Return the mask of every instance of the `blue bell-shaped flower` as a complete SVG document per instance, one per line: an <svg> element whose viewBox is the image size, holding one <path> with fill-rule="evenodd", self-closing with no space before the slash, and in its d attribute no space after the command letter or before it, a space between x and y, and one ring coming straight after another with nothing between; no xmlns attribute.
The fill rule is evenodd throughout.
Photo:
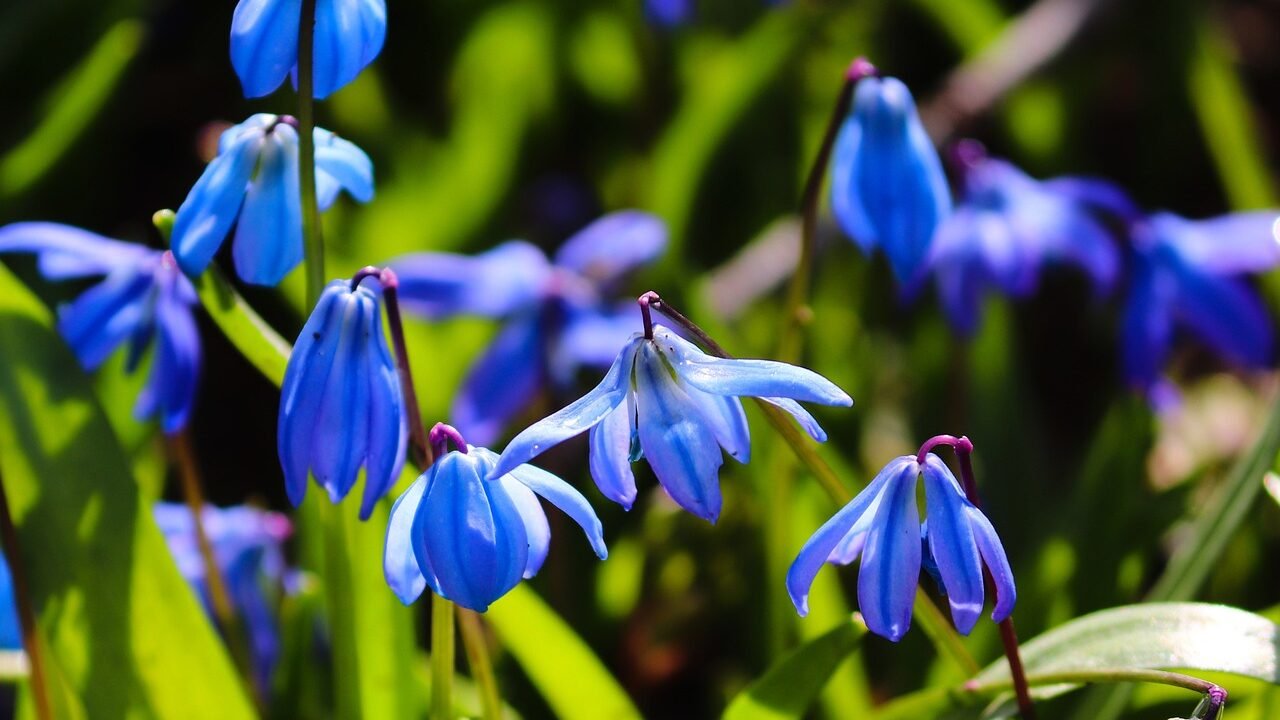
<svg viewBox="0 0 1280 720"><path fill-rule="evenodd" d="M178 209L171 238L172 249L184 273L194 278L203 272L235 225L235 238L232 253L238 275L247 283L275 286L303 259L302 215L299 176L298 138L295 121L289 116L257 114L223 132L216 157L209 164ZM315 128L317 196L320 209L328 209L342 188L362 203L373 199L372 161L357 146L324 129Z"/></svg>
<svg viewBox="0 0 1280 720"><path fill-rule="evenodd" d="M467 445L453 428L439 424L430 433L437 460L397 501L390 515L383 566L388 584L405 605L413 602L427 586L440 596L481 613L523 579L535 576L547 556L551 530L538 496L551 502L582 527L598 557L607 557L602 526L585 497L557 476L530 465L520 465L491 479L498 456L488 449ZM444 437L454 440L457 450L445 453Z"/></svg>
<svg viewBox="0 0 1280 720"><path fill-rule="evenodd" d="M362 465L367 474L359 517L367 520L375 504L393 484L403 466L407 444L407 421L400 380L383 332L380 313L381 291L344 280L334 280L327 286L295 344L285 373L278 422L278 454L284 473L287 493L293 505L299 505L306 493L308 470L336 503L350 493Z"/></svg>

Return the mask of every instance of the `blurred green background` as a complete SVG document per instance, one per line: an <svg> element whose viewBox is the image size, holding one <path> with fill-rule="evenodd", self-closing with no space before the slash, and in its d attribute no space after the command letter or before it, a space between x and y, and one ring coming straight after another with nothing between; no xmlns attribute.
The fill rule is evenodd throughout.
<svg viewBox="0 0 1280 720"><path fill-rule="evenodd" d="M860 54L906 82L927 109L955 69L980 57L1016 66L1027 58L994 52L1031 4L999 0L795 1L772 7L747 0L705 0L687 25L667 29L648 22L638 1L388 1L388 39L380 58L355 82L318 106L318 123L358 143L374 160L378 196L366 207L343 200L324 217L331 277L417 249L477 251L516 236L551 248L599 213L628 206L652 210L668 221L672 239L666 258L637 277L629 291L656 290L690 312L737 355L766 356L774 350L780 294L766 271L729 276L716 271L772 231L792 238L800 187L849 59ZM935 433L968 434L977 444L978 479L1019 578L1018 628L1027 639L1078 614L1142 599L1230 465L1258 432L1276 384L1272 376L1231 377L1191 347L1178 355L1174 371L1188 386L1183 409L1162 421L1118 383L1117 299L1094 302L1082 277L1052 273L1039 294L1021 305L990 302L981 334L967 344L949 334L930 294L911 304L900 303L881 259L866 260L826 222L805 362L847 389L858 403L852 411L818 411L832 438L823 452L853 489L886 461ZM1040 7L1087 16L1083 28L1011 92L957 129L1039 176L1096 174L1122 183L1142 205L1194 217L1275 205L1280 114L1280 4L1270 1L1042 0ZM585 442L548 454L546 464L589 494L605 523L612 557L600 565L554 513L559 539L534 588L586 639L648 717L709 717L796 641L829 630L851 606L854 570L824 571L809 620L796 619L780 577L807 535L836 509L754 414L756 456L751 465L724 467L725 513L715 528L675 509L641 470L642 499L629 515L601 498L585 473ZM233 2L10 0L0 7L0 221L51 219L155 246L152 212L179 204L203 167L214 131L256 112L292 112L292 93L244 101L226 53ZM212 500L286 506L275 454L276 391L202 318L208 356L193 433ZM956 680L917 630L896 647L874 637L840 670L824 696L824 713L835 718L936 681ZM1273 559L1280 546L1280 510L1265 495L1249 513L1197 598L1263 610L1280 600ZM489 322L464 320L412 328L411 349L427 422L445 418L452 391L495 329ZM278 291L242 290L287 339L301 326L301 275ZM111 415L138 473L164 481L149 429L131 425L125 406ZM528 718L551 713L521 670L499 653L499 678L508 702ZM1150 690L1139 696L1135 717L1163 717L1188 707L1185 694ZM40 282L25 259L5 260L51 305L75 290ZM1000 654L993 625L983 623L968 644L984 663ZM1245 703L1232 717L1267 717L1260 690L1243 682ZM104 405L119 396L118 363L97 378ZM1047 704L1048 716L1070 716L1078 698ZM739 312L723 312L729 295L755 298ZM572 398L545 397L527 421Z"/></svg>

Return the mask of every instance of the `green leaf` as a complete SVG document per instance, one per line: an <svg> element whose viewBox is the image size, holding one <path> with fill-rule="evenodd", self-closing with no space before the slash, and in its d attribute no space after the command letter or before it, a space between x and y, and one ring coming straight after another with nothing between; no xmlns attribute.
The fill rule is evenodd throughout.
<svg viewBox="0 0 1280 720"><path fill-rule="evenodd" d="M53 328L50 313L6 270L0 269L0 394L0 464L30 576L32 598L50 655L84 707L100 717L252 718L253 710L232 664L190 588L181 577L108 424L94 398L93 388Z"/></svg>
<svg viewBox="0 0 1280 720"><path fill-rule="evenodd" d="M565 720L619 720L642 717L626 693L581 638L527 585L517 585L512 591L491 606L485 615L503 643L550 706L554 715Z"/></svg>
<svg viewBox="0 0 1280 720"><path fill-rule="evenodd" d="M856 649L867 631L859 616L854 615L850 621L842 624L787 654L733 700L723 715L724 720L777 720L802 717L815 700L840 663Z"/></svg>
<svg viewBox="0 0 1280 720"><path fill-rule="evenodd" d="M269 380L278 386L282 385L291 345L251 308L215 266L211 265L207 271L194 282L200 301L211 318L227 338L245 358Z"/></svg>

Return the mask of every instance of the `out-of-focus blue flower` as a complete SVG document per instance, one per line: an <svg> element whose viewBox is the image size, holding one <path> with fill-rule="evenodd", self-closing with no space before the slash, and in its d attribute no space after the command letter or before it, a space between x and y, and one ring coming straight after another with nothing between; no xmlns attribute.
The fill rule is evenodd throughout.
<svg viewBox="0 0 1280 720"><path fill-rule="evenodd" d="M644 5L645 14L650 21L665 27L672 27L684 23L691 17L693 9L693 0L645 0Z"/></svg>
<svg viewBox="0 0 1280 720"><path fill-rule="evenodd" d="M722 506L717 472L722 462L721 448L740 463L749 461L750 439L740 396L756 396L790 413L811 436L820 441L826 438L822 428L795 400L842 406L852 405L851 398L828 380L809 370L774 361L713 358L659 324L654 326L652 340L636 334L625 346L600 384L580 399L519 433L505 449L494 473L507 472L557 444L590 429L590 467L593 478L605 496L629 509L637 496L631 463L645 457L661 485L681 507L714 523Z"/></svg>
<svg viewBox="0 0 1280 720"><path fill-rule="evenodd" d="M380 314L381 290L362 285L352 289L350 281L336 279L327 286L299 336L287 364L278 420L278 455L284 472L287 495L296 507L306 494L308 470L336 504L351 491L361 466L365 467L365 488L359 516L367 520L377 502L393 484L403 465L407 444L407 422L400 380L385 340Z"/></svg>
<svg viewBox="0 0 1280 720"><path fill-rule="evenodd" d="M201 344L192 309L197 300L193 287L178 269L171 253L106 238L71 226L41 222L21 222L0 228L0 252L35 252L41 274L51 281L105 275L103 280L58 310L58 329L87 371L97 369L120 345L128 345L127 371L134 372L148 347L155 345L150 373L134 408L139 420L158 415L164 432L173 433L185 428L193 406L201 364Z"/></svg>
<svg viewBox="0 0 1280 720"><path fill-rule="evenodd" d="M275 286L303 259L302 221L296 122L291 117L257 113L240 124L225 130L220 137L217 156L210 162L177 211L170 243L183 271L194 278L203 272L235 225L235 238L232 253L238 275L247 283ZM355 145L322 128L315 128L317 194L320 209L328 209L341 189L362 203L370 201L374 195L372 165L366 154Z"/></svg>
<svg viewBox="0 0 1280 720"><path fill-rule="evenodd" d="M1273 327L1261 298L1248 283L1247 274L1266 271L1280 265L1280 244L1275 227L1280 216L1274 211L1228 215L1194 222L1170 213L1159 213L1133 223L1130 229L1134 250L1134 266L1123 326L1124 369L1127 383L1157 399L1167 394L1161 375L1178 329L1188 331L1228 362L1247 367L1263 367L1273 359L1275 341Z"/></svg>
<svg viewBox="0 0 1280 720"><path fill-rule="evenodd" d="M405 256L389 263L400 279L399 299L407 309L436 319L456 315L477 315L507 320L494 342L471 369L451 408L451 420L465 436L483 446L494 442L505 425L530 403L548 379L567 385L580 365L607 367L635 328L635 304L616 305L609 301L608 291L629 271L656 258L666 245L666 228L660 219L638 211L621 211L602 217L565 241L551 262L539 248L522 241L510 241L476 257L444 253L422 253Z"/></svg>
<svg viewBox="0 0 1280 720"><path fill-rule="evenodd" d="M935 235L929 264L936 278L944 310L953 327L962 334L971 334L979 324L982 300L992 287L1014 297L1026 297L1035 291L1043 265L1061 263L1075 265L1088 274L1099 294L1111 292L1119 275L1120 261L1115 241L1097 215L1097 206L1086 200L1101 193L1120 192L1111 184L1097 179L1071 178L1038 182L1004 160L986 157L977 143L965 142L957 147L961 178L962 198L954 212L942 222Z"/></svg>
<svg viewBox="0 0 1280 720"><path fill-rule="evenodd" d="M301 0L240 0L234 10L230 39L230 56L247 98L266 96L276 90L288 76L292 76L296 87ZM322 99L349 83L377 57L384 43L386 31L386 0L316 0L313 55L313 96Z"/></svg>
<svg viewBox="0 0 1280 720"><path fill-rule="evenodd" d="M0 554L0 650L23 650L23 646L20 619L18 612L11 570L5 557Z"/></svg>
<svg viewBox="0 0 1280 720"><path fill-rule="evenodd" d="M580 493L558 477L537 467L520 464L500 473L493 472L499 456L487 449L468 445L460 441L459 449L443 454L444 444L440 442L436 462L399 498L392 509L385 546L384 569L388 584L405 605L413 602L427 586L440 596L480 613L523 579L535 576L547 556L551 531L538 495L552 503L582 527L598 557L607 558L602 526L590 505Z"/></svg>
<svg viewBox="0 0 1280 720"><path fill-rule="evenodd" d="M254 676L260 688L267 688L280 650L280 634L272 607L282 588L285 567L281 544L293 531L289 522L283 515L246 506L223 508L207 505L202 510L202 525L213 551L215 563L225 582L234 611L243 620L251 646ZM204 558L200 550L192 514L186 505L160 502L154 506L154 515L182 575L197 591L207 612L213 614Z"/></svg>
<svg viewBox="0 0 1280 720"><path fill-rule="evenodd" d="M844 231L867 255L878 248L884 251L900 284L911 290L923 275L934 231L951 210L951 195L939 156L921 124L912 95L905 85L895 78L866 77L858 81L851 111L837 137L831 169L831 198L833 211Z"/></svg>
<svg viewBox="0 0 1280 720"><path fill-rule="evenodd" d="M807 615L809 588L824 563L848 565L861 556L858 584L859 609L871 631L896 642L908 631L922 563L922 544L926 544L941 588L946 593L956 629L967 635L979 619L985 601L983 566L990 570L997 593L992 618L998 623L1009 616L1016 601L1016 588L1003 546L989 520L967 499L949 468L935 455L929 453L922 468L915 456L902 456L891 461L863 491L819 529L805 544L787 574L787 589L800 616ZM925 480L927 532L918 517L916 486L921 473Z"/></svg>

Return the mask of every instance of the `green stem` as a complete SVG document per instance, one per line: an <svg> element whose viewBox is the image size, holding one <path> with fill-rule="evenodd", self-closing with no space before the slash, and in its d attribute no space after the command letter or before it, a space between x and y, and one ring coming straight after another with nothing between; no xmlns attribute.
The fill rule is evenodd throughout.
<svg viewBox="0 0 1280 720"><path fill-rule="evenodd" d="M54 718L50 701L44 657L44 650L39 637L26 569L16 528L14 524L3 479L0 477L0 542L9 565L13 584L13 593L17 606L23 643L30 669L29 686L34 697L37 720L50 720Z"/></svg>
<svg viewBox="0 0 1280 720"><path fill-rule="evenodd" d="M432 682L431 712L430 716L432 720L453 720L452 698L452 689L455 653L454 620L455 608L454 603L433 593L432 600L431 654Z"/></svg>
<svg viewBox="0 0 1280 720"><path fill-rule="evenodd" d="M486 640L480 615L470 610L458 607L457 619L464 648L473 679L479 690L483 720L500 720L502 713L502 704Z"/></svg>
<svg viewBox="0 0 1280 720"><path fill-rule="evenodd" d="M323 576L331 638L336 718L359 718L362 714L359 644L357 636L355 599L352 590L354 581L350 551L353 543L352 534L348 532L345 519L342 514L343 506L329 502L328 498L313 492L311 502L320 508L320 528L323 538Z"/></svg>
<svg viewBox="0 0 1280 720"><path fill-rule="evenodd" d="M302 0L299 30L297 73L298 95L299 174L302 212L302 225L306 270L307 308L313 308L318 301L325 283L324 250L316 187L314 133L313 50L316 0Z"/></svg>

